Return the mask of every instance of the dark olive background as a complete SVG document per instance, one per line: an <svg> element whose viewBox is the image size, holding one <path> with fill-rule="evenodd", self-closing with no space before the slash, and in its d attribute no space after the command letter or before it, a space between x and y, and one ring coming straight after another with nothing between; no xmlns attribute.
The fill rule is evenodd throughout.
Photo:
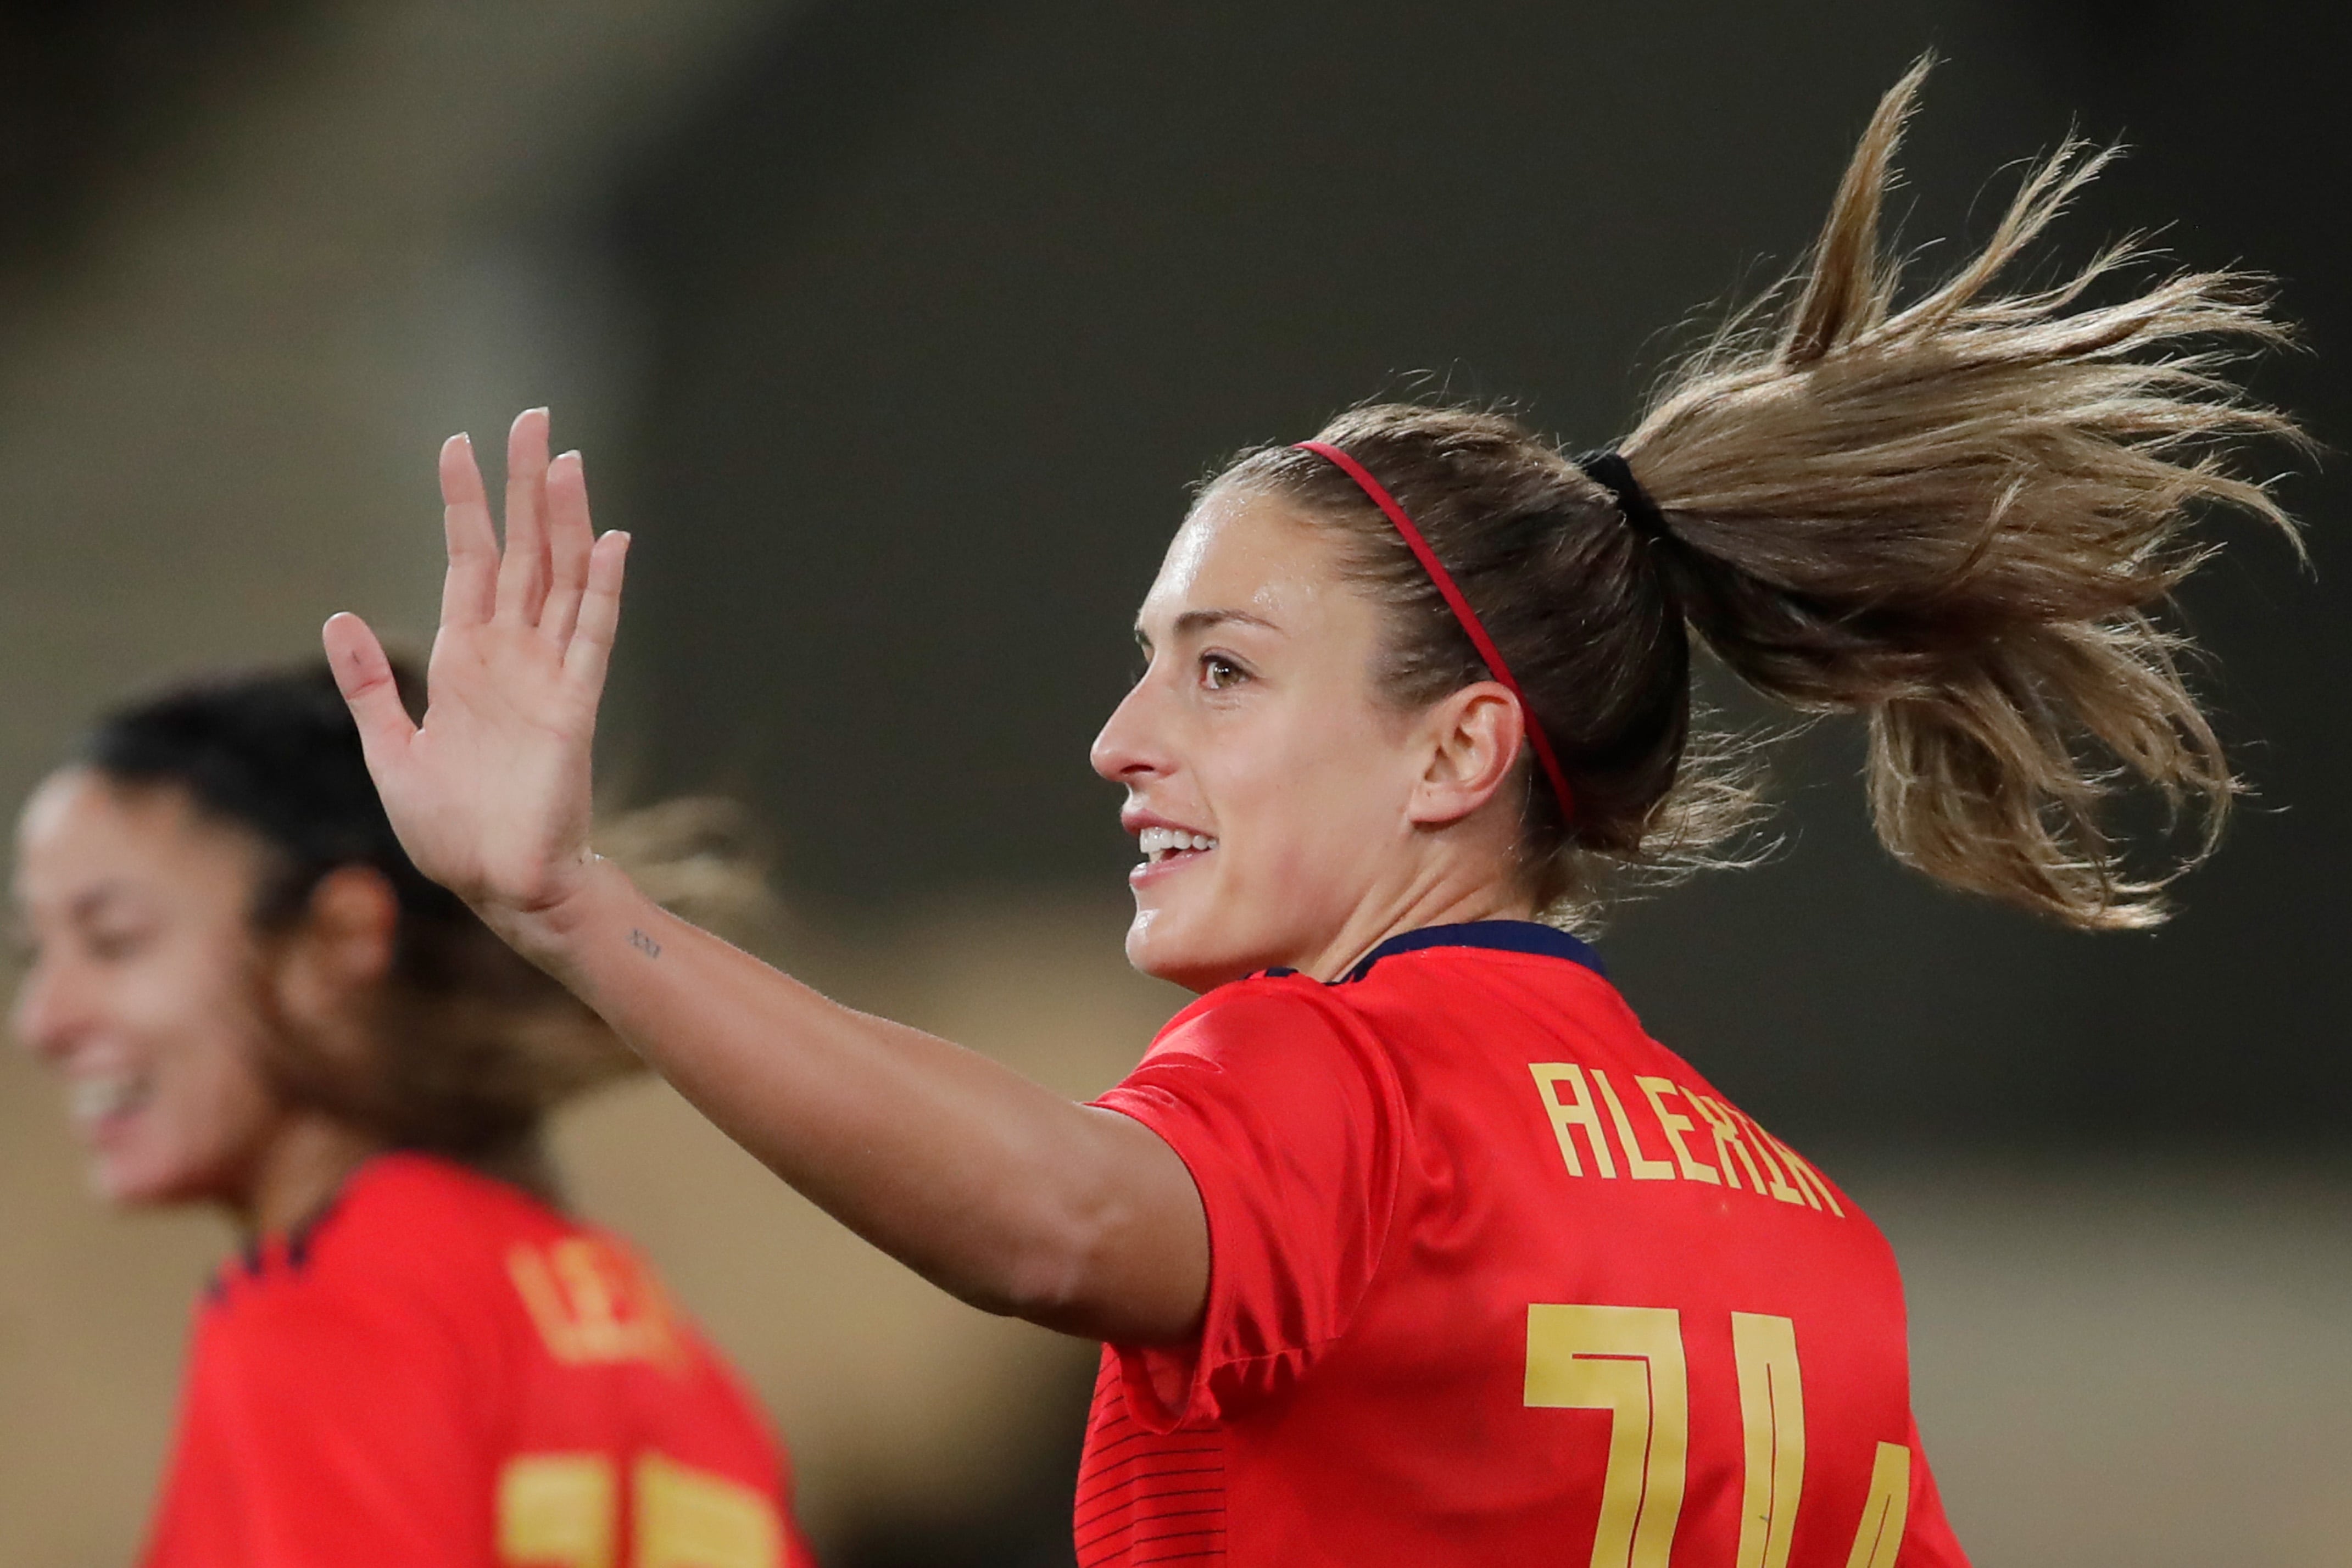
<svg viewBox="0 0 2352 1568"><path fill-rule="evenodd" d="M2342 177L2352 131L2335 85L2347 24L2284 6L1916 5L1563 6L1305 3L1110 8L1028 0L997 6L841 5L803 17L615 191L607 222L649 320L649 373L623 480L640 541L629 661L653 781L746 789L779 822L794 885L852 904L1003 883L1115 884L1129 855L1085 748L1131 669L1128 624L1193 479L1237 445L1309 434L1330 412L1370 394L1432 389L1514 400L1570 443L1606 438L1709 307L1762 281L1802 248L1873 99L1924 47L1945 54L1915 127L1898 212L1932 269L1988 228L2023 160L2079 127L2134 149L2059 235L2059 258L2149 226L2186 261L2271 270L2315 352L2263 365L2258 382L2332 441L2345 430ZM1619 915L1604 948L1654 1030L1792 1134L1844 1142L1988 1139L2141 1144L2336 1135L2352 1071L2333 1041L2348 998L2333 900L2352 845L2331 787L2342 766L2341 481L2307 466L2285 492L2311 522L2316 582L2280 540L2242 527L2185 609L2219 665L2200 675L2259 793L2161 935L2085 938L1943 893L1886 862L1864 823L1853 726L1827 726L1782 758L1784 851L1765 871L1709 879Z"/></svg>
<svg viewBox="0 0 2352 1568"><path fill-rule="evenodd" d="M604 764L629 792L728 789L774 826L786 894L845 974L992 1050L1040 1016L1072 1082L1140 1048L1155 991L1124 988L1113 946L1130 850L1085 752L1134 666L1129 624L1194 480L1242 444L1307 435L1334 411L1378 393L1509 399L1574 446L1608 439L1699 325L1801 253L1876 97L1924 47L1939 49L1894 210L1932 270L1988 232L2023 162L2079 127L2134 149L2064 226L2040 276L2144 227L2187 262L2269 270L2309 347L2255 371L2332 448L2348 433L2347 14L2316 5L1666 0L1638 6L1315 0L1140 6L1039 0L711 0L691 23L652 9L314 0L0 0L0 331L19 371L1 477L15 591L0 771L27 786L99 700L192 664L306 653L328 610L420 616L432 595L431 442L545 398L588 454L602 519L636 536ZM2088 938L1944 892L1889 863L1867 831L1853 725L1823 725L1781 750L1777 856L1616 912L1600 944L1652 1031L1843 1177L1888 1228L1912 1281L1921 1416L1965 1538L2075 1542L2152 1518L2179 1555L2322 1485L2295 1466L2341 1449L2328 1303L2339 1303L2352 969L2334 901L2352 865L2344 774L2346 487L2330 455L2285 481L2314 560L2243 525L2182 608L2213 660L2198 676L2257 792L2160 934ZM1065 1563L1086 1348L998 1335L805 1210L683 1110L649 1091L581 1113L583 1201L642 1238L792 1432L835 1568ZM131 1522L160 1453L181 1301L220 1246L210 1231L100 1227L69 1186L72 1155L20 1061L0 1237L0 1395L37 1412L8 1468L38 1519ZM919 1407L1000 1465L985 1485L925 1476ZM989 1381L930 1388L932 1355L1036 1370L1009 1401ZM1066 992L977 982L1052 967ZM684 34L729 38L717 80ZM218 322L139 312L210 300ZM1017 924L1028 967L988 946ZM365 112L322 112L338 82Z"/></svg>

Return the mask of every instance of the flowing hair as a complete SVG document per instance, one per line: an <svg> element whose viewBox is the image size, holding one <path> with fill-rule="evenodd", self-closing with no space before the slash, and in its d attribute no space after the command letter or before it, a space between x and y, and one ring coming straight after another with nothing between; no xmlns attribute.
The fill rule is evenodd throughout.
<svg viewBox="0 0 2352 1568"><path fill-rule="evenodd" d="M1957 270L1914 297L1879 228L1895 154L1929 60L1923 58L1884 97L1845 172L1821 235L1801 266L1665 379L1620 449L1658 515L1646 528L1557 446L1500 413L1391 403L1351 410L1320 434L1366 465L1412 514L1497 641L1574 787L1575 816L1566 820L1538 779L1524 794L1528 872L1541 904L1564 915L1588 909L1612 869L1666 873L1713 862L1759 809L1751 747L1693 721L1691 635L1743 684L1798 715L1859 714L1868 727L1867 791L1878 837L1897 859L1941 881L2088 928L2142 928L2163 919L2166 883L2212 851L2240 784L2181 669L2189 643L2163 616L2174 590L2217 548L2191 534L2204 515L2235 509L2296 538L2266 481L2247 476L2236 455L2249 438L2302 439L2289 417L2248 398L2227 373L2246 353L2288 341L2261 278L2231 271L2178 271L2143 282L2153 255L2139 238L2116 243L2054 285L2008 286L2037 240L2115 153L2072 139L2030 169L1989 241ZM1391 612L1381 680L1397 701L1425 702L1488 673L1393 531L1331 465L1271 446L1245 454L1213 482L1267 487L1346 536L1348 568ZM2128 873L2115 818L2118 797L2136 782L2192 829L2170 865Z"/></svg>

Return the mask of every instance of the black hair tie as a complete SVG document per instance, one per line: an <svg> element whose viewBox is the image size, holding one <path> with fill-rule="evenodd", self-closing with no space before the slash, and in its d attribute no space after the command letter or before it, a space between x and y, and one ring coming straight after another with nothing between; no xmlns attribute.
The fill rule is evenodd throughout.
<svg viewBox="0 0 2352 1568"><path fill-rule="evenodd" d="M1640 537L1653 543L1672 543L1673 538L1660 508L1635 477L1626 458L1613 447L1586 454L1574 459L1577 467L1610 494L1624 520Z"/></svg>

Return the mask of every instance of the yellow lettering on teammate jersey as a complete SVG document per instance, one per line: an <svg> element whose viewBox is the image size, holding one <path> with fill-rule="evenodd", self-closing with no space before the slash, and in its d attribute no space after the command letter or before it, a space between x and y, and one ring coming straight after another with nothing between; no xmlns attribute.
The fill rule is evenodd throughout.
<svg viewBox="0 0 2352 1568"><path fill-rule="evenodd" d="M677 1463L656 1452L639 1458L635 1469L635 1568L771 1568L782 1559L782 1530L774 1507L765 1494L729 1479Z"/></svg>
<svg viewBox="0 0 2352 1568"><path fill-rule="evenodd" d="M785 1533L779 1510L766 1494L723 1476L678 1463L656 1451L639 1455L631 1472L634 1539L628 1568L782 1568ZM496 1531L499 1568L618 1568L615 1552L621 1529L616 1460L604 1453L518 1455L503 1467L498 1482Z"/></svg>
<svg viewBox="0 0 2352 1568"><path fill-rule="evenodd" d="M1612 1417L1600 1514L1591 1560L1591 1568L1667 1568L1685 1486L1688 1426L1687 1375L1679 1312L1675 1309L1533 1302L1528 1308L1523 1404L1529 1406L1608 1410Z"/></svg>
<svg viewBox="0 0 2352 1568"><path fill-rule="evenodd" d="M1675 1166L1667 1160L1648 1158L1638 1141L1624 1110L1604 1071L1597 1067L1591 1070L1591 1076L1607 1107L1625 1150L1630 1176L1635 1179L1657 1180L1675 1178Z"/></svg>
<svg viewBox="0 0 2352 1568"><path fill-rule="evenodd" d="M1722 1177L1715 1168L1693 1157L1681 1134L1696 1129L1690 1118L1667 1111L1663 1102L1665 1095L1682 1092L1677 1085L1664 1077L1638 1076L1635 1081L1656 1116L1671 1147L1683 1178L1720 1186Z"/></svg>
<svg viewBox="0 0 2352 1568"><path fill-rule="evenodd" d="M510 1568L614 1568L618 1511L614 1464L604 1455L591 1452L524 1455L508 1461L497 1479L496 1525L499 1563Z"/></svg>
<svg viewBox="0 0 2352 1568"><path fill-rule="evenodd" d="M622 1249L595 1237L572 1236L541 1246L521 1242L509 1250L509 1272L551 1357L567 1364L645 1361L675 1367L684 1363L666 1297L647 1271Z"/></svg>
<svg viewBox="0 0 2352 1568"><path fill-rule="evenodd" d="M1786 1568L1802 1483L1806 1450L1803 1395L1793 1321L1786 1316L1731 1312L1732 1339L1744 1436L1745 1469L1735 1568Z"/></svg>
<svg viewBox="0 0 2352 1568"><path fill-rule="evenodd" d="M1580 1125L1585 1131L1600 1176L1614 1179L1618 1173L1600 1122L1582 1068L1573 1063L1533 1063L1529 1068L1550 1121L1569 1173L1579 1177L1585 1173L1570 1130ZM1572 1098L1565 1103L1559 1096L1559 1084L1568 1083Z"/></svg>
<svg viewBox="0 0 2352 1568"><path fill-rule="evenodd" d="M1911 1452L1906 1445L1881 1442L1877 1447L1864 1511L1845 1568L1895 1568L1907 1522Z"/></svg>

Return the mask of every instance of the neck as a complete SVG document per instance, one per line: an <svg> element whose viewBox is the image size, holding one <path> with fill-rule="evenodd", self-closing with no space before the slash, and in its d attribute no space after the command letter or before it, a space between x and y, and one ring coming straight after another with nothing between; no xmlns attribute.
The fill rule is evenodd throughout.
<svg viewBox="0 0 2352 1568"><path fill-rule="evenodd" d="M1512 881L1473 880L1468 885L1441 873L1391 895L1370 899L1332 942L1312 959L1295 967L1328 983L1347 974L1370 952L1392 936L1424 927L1496 919L1533 919L1535 912L1531 899Z"/></svg>
<svg viewBox="0 0 2352 1568"><path fill-rule="evenodd" d="M315 1112L293 1111L259 1151L244 1190L231 1204L244 1229L257 1237L284 1234L298 1228L323 1207L356 1167L382 1148L381 1141L345 1124Z"/></svg>

